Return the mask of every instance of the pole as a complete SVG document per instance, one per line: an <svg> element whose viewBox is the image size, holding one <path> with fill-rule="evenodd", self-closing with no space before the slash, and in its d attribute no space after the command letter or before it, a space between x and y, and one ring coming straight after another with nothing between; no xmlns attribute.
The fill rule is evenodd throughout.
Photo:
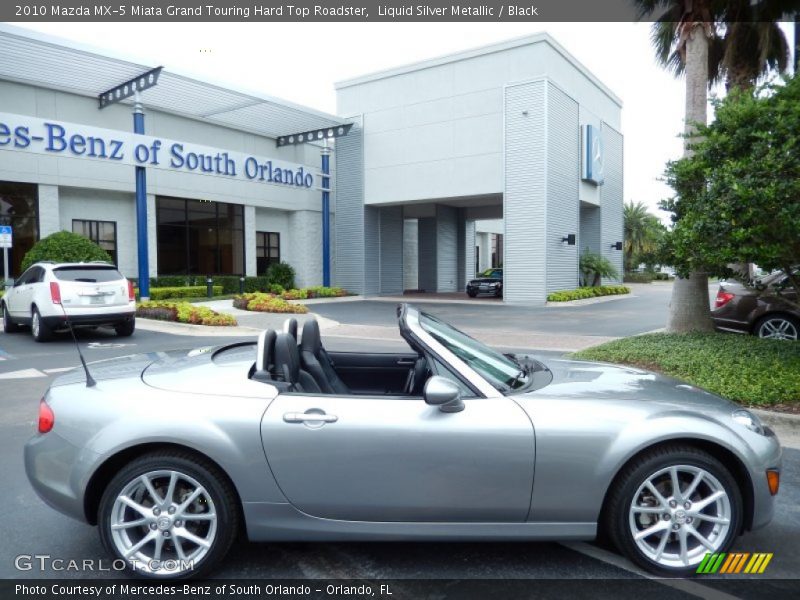
<svg viewBox="0 0 800 600"><path fill-rule="evenodd" d="M330 176L330 150L325 139L323 147L321 151L322 171L322 252L323 286L328 287L331 285L330 276Z"/></svg>
<svg viewBox="0 0 800 600"><path fill-rule="evenodd" d="M137 225L138 271L139 296L142 301L149 300L149 262L147 220L146 175L145 167L137 166L135 170L136 221ZM133 116L134 134L145 134L144 113L138 90L136 91Z"/></svg>
<svg viewBox="0 0 800 600"><path fill-rule="evenodd" d="M9 266L8 255L8 248L4 246L3 251L4 259L3 257L4 265L4 287L8 287L10 280Z"/></svg>

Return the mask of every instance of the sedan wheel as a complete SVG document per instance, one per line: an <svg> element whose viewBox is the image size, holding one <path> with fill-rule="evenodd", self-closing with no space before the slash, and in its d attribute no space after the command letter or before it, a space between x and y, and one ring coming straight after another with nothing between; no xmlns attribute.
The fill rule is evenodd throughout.
<svg viewBox="0 0 800 600"><path fill-rule="evenodd" d="M51 330L42 319L38 310L35 306L32 310L31 319L31 333L36 342L45 342L51 338Z"/></svg>
<svg viewBox="0 0 800 600"><path fill-rule="evenodd" d="M800 325L790 317L778 315L767 317L760 321L756 331L758 337L762 338L796 341L800 338Z"/></svg>
<svg viewBox="0 0 800 600"><path fill-rule="evenodd" d="M686 575L694 572L707 553L725 552L732 544L739 530L742 508L741 494L729 471L713 457L693 448L674 447L655 451L642 457L629 467L622 476L621 485L613 494L609 503L610 532L615 543L630 559L649 570L661 575Z"/></svg>
<svg viewBox="0 0 800 600"><path fill-rule="evenodd" d="M213 466L188 455L165 454L146 456L136 460L118 474L108 486L101 502L99 519L101 537L105 547L140 575L169 579L195 576L210 569L225 556L236 534L238 517L235 505L235 496L226 478Z"/></svg>
<svg viewBox="0 0 800 600"><path fill-rule="evenodd" d="M0 311L2 318L2 328L5 333L13 333L19 331L19 326L12 321L9 315L5 304L2 304L2 308Z"/></svg>

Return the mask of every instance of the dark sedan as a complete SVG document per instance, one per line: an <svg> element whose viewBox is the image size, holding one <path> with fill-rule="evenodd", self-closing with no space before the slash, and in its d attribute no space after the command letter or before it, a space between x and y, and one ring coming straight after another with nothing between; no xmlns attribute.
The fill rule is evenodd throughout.
<svg viewBox="0 0 800 600"><path fill-rule="evenodd" d="M712 318L716 328L720 330L751 334L764 338L797 341L800 337L800 310L797 305L797 295L784 272L778 272L757 280L753 286L747 286L737 282L721 282L712 312Z"/></svg>
<svg viewBox="0 0 800 600"><path fill-rule="evenodd" d="M478 274L476 278L469 281L466 287L466 291L469 296L474 298L479 294L490 294L496 297L502 297L503 289L503 268L490 268Z"/></svg>

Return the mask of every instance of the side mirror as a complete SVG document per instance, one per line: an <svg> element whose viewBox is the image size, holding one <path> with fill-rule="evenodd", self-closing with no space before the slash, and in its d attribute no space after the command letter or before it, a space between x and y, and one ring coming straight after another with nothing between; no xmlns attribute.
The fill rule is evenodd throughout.
<svg viewBox="0 0 800 600"><path fill-rule="evenodd" d="M424 387L423 396L427 404L439 407L442 412L450 413L459 412L464 409L464 404L460 397L460 389L453 381L441 376L433 376L429 378Z"/></svg>

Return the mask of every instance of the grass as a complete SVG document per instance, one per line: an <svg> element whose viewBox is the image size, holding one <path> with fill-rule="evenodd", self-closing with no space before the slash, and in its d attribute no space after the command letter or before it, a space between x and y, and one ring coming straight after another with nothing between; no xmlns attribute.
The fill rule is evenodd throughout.
<svg viewBox="0 0 800 600"><path fill-rule="evenodd" d="M573 354L576 358L631 365L667 374L742 404L763 407L800 404L800 343L761 339L750 336L718 333L702 334L698 333L682 334L657 333L625 338L590 348Z"/></svg>

